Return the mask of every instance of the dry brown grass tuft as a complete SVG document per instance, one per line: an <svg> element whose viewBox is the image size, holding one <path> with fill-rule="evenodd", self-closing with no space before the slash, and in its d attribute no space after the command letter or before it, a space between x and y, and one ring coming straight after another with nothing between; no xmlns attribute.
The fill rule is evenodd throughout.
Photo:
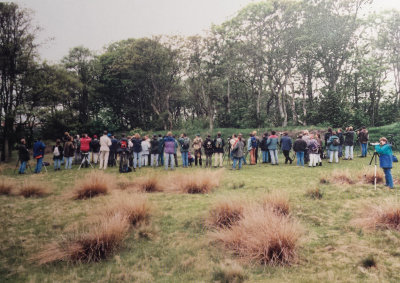
<svg viewBox="0 0 400 283"><path fill-rule="evenodd" d="M74 191L72 193L72 199L85 199L94 197L100 195L105 195L109 193L116 188L117 184L116 179L113 175L105 173L101 171L94 171L84 176L84 178L80 180L76 183Z"/></svg>
<svg viewBox="0 0 400 283"><path fill-rule="evenodd" d="M284 265L293 263L296 259L299 239L302 233L299 225L294 220L287 216L278 215L271 209L266 209L260 206L253 207L255 208L245 210L243 218L229 229L220 229L210 234L212 238L221 243L228 249L232 251L240 257L251 262L256 262L267 265L271 265L280 264Z"/></svg>
<svg viewBox="0 0 400 283"><path fill-rule="evenodd" d="M290 211L290 206L288 198L286 194L282 193L275 192L268 195L262 200L262 204L264 208L273 210L273 212L279 215L289 215Z"/></svg>
<svg viewBox="0 0 400 283"><path fill-rule="evenodd" d="M146 196L139 194L118 194L110 199L107 205L100 210L96 215L103 215L106 217L110 217L119 214L125 216L129 221L130 225L136 226L142 223L149 223L152 207L148 201Z"/></svg>
<svg viewBox="0 0 400 283"><path fill-rule="evenodd" d="M109 257L116 249L120 247L127 234L129 227L129 222L126 216L120 214L116 214L109 217L103 218L88 231L77 235L71 239L62 241L58 243L52 243L45 247L42 251L31 259L37 262L41 265L59 261L76 262L95 262Z"/></svg>
<svg viewBox="0 0 400 283"><path fill-rule="evenodd" d="M240 283L245 281L248 277L245 272L243 268L238 264L232 261L227 261L227 262L220 264L218 267L214 268L213 276L213 280L218 282L225 283Z"/></svg>
<svg viewBox="0 0 400 283"><path fill-rule="evenodd" d="M242 218L243 214L243 204L238 201L226 200L218 203L211 209L208 217L206 221L207 226L211 227L220 228L229 228Z"/></svg>
<svg viewBox="0 0 400 283"><path fill-rule="evenodd" d="M341 184L343 185L348 184L354 184L355 182L351 174L348 170L333 170L331 174L331 176L329 176L329 179L330 183Z"/></svg>
<svg viewBox="0 0 400 283"><path fill-rule="evenodd" d="M18 191L17 194L26 197L24 198L33 197L42 197L46 196L50 194L50 189L49 184L42 181L37 180L33 178L24 181L22 185Z"/></svg>
<svg viewBox="0 0 400 283"><path fill-rule="evenodd" d="M365 167L361 173L360 172L359 178L362 183L369 184L374 184L374 178L375 174L374 171L374 167ZM377 184L383 183L384 179L384 172L379 168L377 168L376 174L376 178Z"/></svg>
<svg viewBox="0 0 400 283"><path fill-rule="evenodd" d="M323 195L323 193L321 189L317 187L316 188L312 188L307 190L306 192L306 196L310 197L312 199L322 199Z"/></svg>
<svg viewBox="0 0 400 283"><path fill-rule="evenodd" d="M138 178L135 183L141 192L145 192L149 193L156 192L160 192L164 190L164 189L160 181L161 177L157 174L152 174L154 175L149 175L142 177Z"/></svg>
<svg viewBox="0 0 400 283"><path fill-rule="evenodd" d="M11 195L15 189L17 185L16 181L10 178L6 178L4 177L0 179L0 195Z"/></svg>
<svg viewBox="0 0 400 283"><path fill-rule="evenodd" d="M367 230L383 230L390 229L400 231L400 204L388 202L380 205L371 205L367 206L363 209L358 217L352 221L354 225Z"/></svg>
<svg viewBox="0 0 400 283"><path fill-rule="evenodd" d="M169 184L167 189L183 193L196 194L202 194L209 193L215 188L219 186L222 176L224 169L218 170L207 170L192 172L190 174L184 173L174 173L169 176L170 180Z"/></svg>

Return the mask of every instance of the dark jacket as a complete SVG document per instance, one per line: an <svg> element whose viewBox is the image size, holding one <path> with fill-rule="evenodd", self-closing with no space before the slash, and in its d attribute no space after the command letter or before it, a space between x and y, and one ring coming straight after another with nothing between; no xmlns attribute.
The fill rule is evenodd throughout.
<svg viewBox="0 0 400 283"><path fill-rule="evenodd" d="M281 149L286 151L290 151L292 147L292 139L288 136L282 136L281 139Z"/></svg>
<svg viewBox="0 0 400 283"><path fill-rule="evenodd" d="M325 142L325 146L327 146L328 141L332 134L332 132L327 132L326 134L325 132L324 138Z"/></svg>
<svg viewBox="0 0 400 283"><path fill-rule="evenodd" d="M347 131L349 132L345 132L344 135L345 139L344 137L344 146L353 146L354 144L354 131Z"/></svg>
<svg viewBox="0 0 400 283"><path fill-rule="evenodd" d="M132 140L131 140L133 144L133 152L138 153L142 151L142 147L141 144L142 140L140 139L132 138Z"/></svg>
<svg viewBox="0 0 400 283"><path fill-rule="evenodd" d="M68 140L65 144L64 148L63 153L65 157L73 157L74 155L75 146L74 146L73 142L69 141Z"/></svg>
<svg viewBox="0 0 400 283"><path fill-rule="evenodd" d="M223 138L221 137L216 137L213 142L214 152L217 153L224 153L224 147L225 143ZM218 139L219 139L220 139L219 141ZM217 143L217 139L218 141Z"/></svg>
<svg viewBox="0 0 400 283"><path fill-rule="evenodd" d="M98 139L96 138L97 139L92 139L90 143L90 148L93 153L98 153L100 150L100 143Z"/></svg>
<svg viewBox="0 0 400 283"><path fill-rule="evenodd" d="M154 139L154 137L150 142L151 146L150 150L150 154L158 154L159 150L159 142L157 138Z"/></svg>
<svg viewBox="0 0 400 283"><path fill-rule="evenodd" d="M244 144L243 140L238 140L235 145L233 149L232 148L232 153L234 158L242 158L244 154Z"/></svg>
<svg viewBox="0 0 400 283"><path fill-rule="evenodd" d="M111 141L110 151L113 152L117 152L118 148L118 140L114 138L112 138Z"/></svg>
<svg viewBox="0 0 400 283"><path fill-rule="evenodd" d="M204 151L206 155L212 155L214 151L213 150L213 141L209 138L207 137L203 143L203 145Z"/></svg>
<svg viewBox="0 0 400 283"><path fill-rule="evenodd" d="M23 162L26 161L28 161L30 158L29 152L25 144L20 144L18 147L18 152L19 160Z"/></svg>
<svg viewBox="0 0 400 283"><path fill-rule="evenodd" d="M164 139L160 137L158 139L159 142L158 147L158 154L163 154L164 150Z"/></svg>
<svg viewBox="0 0 400 283"><path fill-rule="evenodd" d="M392 168L393 156L391 145L386 144L382 146L380 145L376 145L375 148L376 151L379 155L380 167L384 169L390 169Z"/></svg>
<svg viewBox="0 0 400 283"><path fill-rule="evenodd" d="M362 143L368 143L369 137L368 132L366 130L362 130L361 132L360 130L359 137L359 142Z"/></svg>
<svg viewBox="0 0 400 283"><path fill-rule="evenodd" d="M55 144L52 148L53 156L53 160L63 159L61 158L63 158L63 147L62 145L58 145L59 156L55 156L54 153L54 151L56 146Z"/></svg>
<svg viewBox="0 0 400 283"><path fill-rule="evenodd" d="M45 144L42 141L38 140L40 141L36 141L33 147L33 157L36 158L40 156L43 157L44 155Z"/></svg>
<svg viewBox="0 0 400 283"><path fill-rule="evenodd" d="M268 136L264 136L261 141L260 143L260 147L261 151L268 151L267 144Z"/></svg>
<svg viewBox="0 0 400 283"><path fill-rule="evenodd" d="M340 145L341 146L345 145L344 144L344 137L343 133L339 133L338 131L337 135L339 139Z"/></svg>
<svg viewBox="0 0 400 283"><path fill-rule="evenodd" d="M298 139L294 142L293 146L293 150L296 152L303 152L301 151L305 152L307 149L307 143L302 139Z"/></svg>

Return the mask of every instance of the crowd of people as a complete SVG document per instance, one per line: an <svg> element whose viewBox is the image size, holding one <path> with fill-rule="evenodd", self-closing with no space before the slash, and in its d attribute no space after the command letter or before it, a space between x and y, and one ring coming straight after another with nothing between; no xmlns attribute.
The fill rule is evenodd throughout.
<svg viewBox="0 0 400 283"><path fill-rule="evenodd" d="M279 164L278 151L281 150L284 156L285 164L291 164L296 158L298 166L306 166L311 167L322 166L322 160L327 159L328 163L339 162L339 159L350 160L354 158L354 145L358 141L361 147L361 157L366 157L369 138L367 129L363 127L355 132L352 127L347 127L344 131L340 129L334 130L329 127L322 139L319 132L301 131L293 141L287 132L278 133L274 131L266 132L260 137L254 130L246 140L242 134L234 134L225 141L220 132L213 138L208 134L204 139L198 133L192 141L184 132L177 138L170 131L165 135L141 136L137 133L127 137L122 133L120 140L105 130L99 140L95 134L92 138L85 134L72 137L67 131L62 138L57 140L52 149L54 164L54 170L61 170L61 166L64 162L66 170L71 169L73 161L81 166L87 167L92 164L104 170L109 166L115 166L119 163L120 172L129 172L145 166L157 167L162 166L167 170L178 166L178 148L181 155L182 167L197 166L212 167L214 154L214 167L223 167L223 162L226 158L232 162L232 169L241 169L243 165L247 163L247 156L250 166L259 163L259 154L261 150L261 163ZM33 157L38 161L34 172L38 174L41 170L45 146L40 139L35 142L33 149ZM26 169L26 163L29 159L29 153L23 138L19 147L19 158L21 162L19 173L23 174ZM385 174L390 174L389 165L384 162ZM384 151L378 149L381 155L389 154L386 146ZM393 187L391 177L387 179L387 186ZM126 158L126 166L121 162ZM295 155L291 156L292 149ZM205 162L202 161L205 154Z"/></svg>

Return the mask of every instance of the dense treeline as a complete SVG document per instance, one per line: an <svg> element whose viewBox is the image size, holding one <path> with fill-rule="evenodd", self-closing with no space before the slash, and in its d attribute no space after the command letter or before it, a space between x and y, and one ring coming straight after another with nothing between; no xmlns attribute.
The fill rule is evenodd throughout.
<svg viewBox="0 0 400 283"><path fill-rule="evenodd" d="M175 128L254 127L328 124L334 126L353 125L380 126L399 119L400 69L400 13L396 11L367 15L363 12L370 2L366 0L326 0L278 1L270 0L249 5L221 25L211 27L206 35L182 38L169 36L124 40L110 44L102 54L95 54L83 46L73 48L58 65L51 65L38 59L35 38L38 29L32 26L29 12L12 3L0 3L0 110L2 159L6 158L16 140L23 135L29 139L40 132L46 139L61 136L64 131L94 133L106 128L111 131L131 130L136 128L160 130Z"/></svg>

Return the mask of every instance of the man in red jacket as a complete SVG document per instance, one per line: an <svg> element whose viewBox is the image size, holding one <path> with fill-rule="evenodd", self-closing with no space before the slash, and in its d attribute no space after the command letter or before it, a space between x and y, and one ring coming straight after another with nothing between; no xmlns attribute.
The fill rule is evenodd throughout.
<svg viewBox="0 0 400 283"><path fill-rule="evenodd" d="M80 148L82 156L82 160L83 160L81 165L84 164L87 168L89 165L88 161L90 160L90 156L89 155L91 138L86 134L83 134L82 138L80 140L81 145Z"/></svg>

